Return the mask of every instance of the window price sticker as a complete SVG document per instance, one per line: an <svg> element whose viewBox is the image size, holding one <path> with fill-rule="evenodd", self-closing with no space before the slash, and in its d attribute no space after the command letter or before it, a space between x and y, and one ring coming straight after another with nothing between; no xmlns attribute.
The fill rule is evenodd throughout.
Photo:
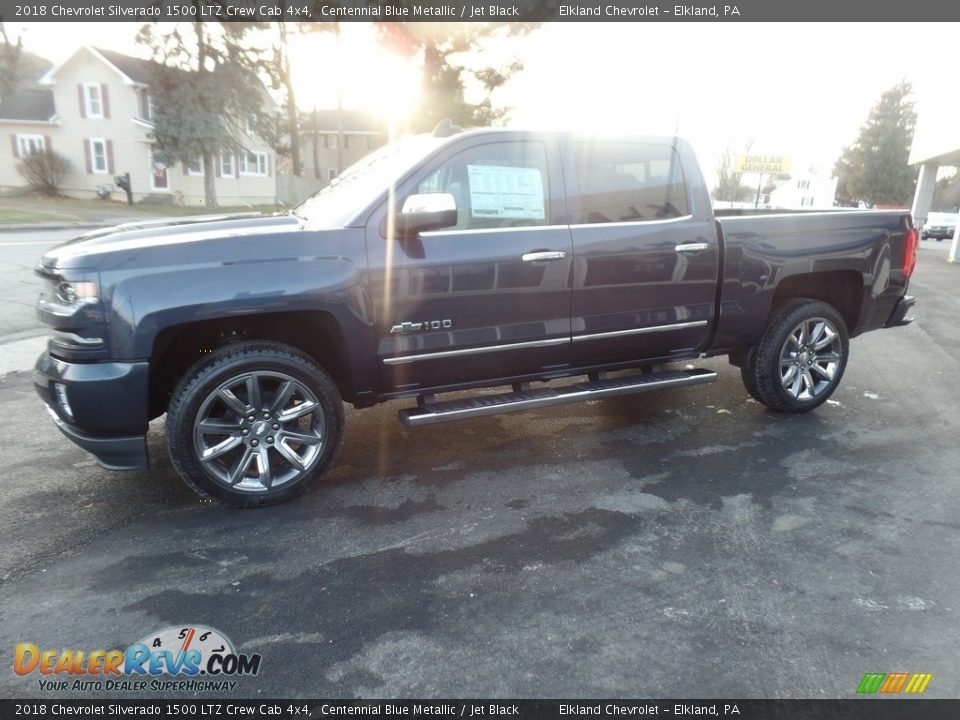
<svg viewBox="0 0 960 720"><path fill-rule="evenodd" d="M532 168L486 165L467 165L470 188L471 212L473 217L484 218L523 219L541 220L545 219L544 188L542 175L539 169Z"/></svg>

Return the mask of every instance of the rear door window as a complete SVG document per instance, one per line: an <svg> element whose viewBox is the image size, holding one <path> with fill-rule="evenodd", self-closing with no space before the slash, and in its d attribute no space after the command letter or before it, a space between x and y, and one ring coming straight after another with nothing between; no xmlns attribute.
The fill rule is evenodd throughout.
<svg viewBox="0 0 960 720"><path fill-rule="evenodd" d="M689 215L687 193L679 156L672 146L663 144L601 141L579 142L573 144L575 169L579 191L580 214L575 218L575 224L590 224L632 222L646 222L671 219Z"/></svg>

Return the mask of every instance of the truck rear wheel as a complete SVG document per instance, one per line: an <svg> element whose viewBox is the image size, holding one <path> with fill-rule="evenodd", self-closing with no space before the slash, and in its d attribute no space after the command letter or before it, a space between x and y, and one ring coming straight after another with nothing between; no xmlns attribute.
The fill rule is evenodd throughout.
<svg viewBox="0 0 960 720"><path fill-rule="evenodd" d="M240 507L254 507L282 502L300 494L332 465L342 443L344 416L342 401L334 381L314 360L297 350L277 343L250 341L227 345L190 368L178 384L169 403L166 422L169 456L182 479L198 493Z"/></svg>
<svg viewBox="0 0 960 720"><path fill-rule="evenodd" d="M830 305L821 301L797 297L787 301L777 307L759 343L742 372L744 383L748 391L753 397L773 410L794 413L806 412L819 406L829 398L838 386L844 372L848 356L849 338L845 322L837 310Z"/></svg>

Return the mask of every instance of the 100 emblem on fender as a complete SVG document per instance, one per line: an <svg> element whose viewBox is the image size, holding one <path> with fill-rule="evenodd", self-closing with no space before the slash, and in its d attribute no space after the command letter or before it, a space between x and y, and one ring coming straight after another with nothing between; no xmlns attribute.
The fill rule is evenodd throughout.
<svg viewBox="0 0 960 720"><path fill-rule="evenodd" d="M433 330L448 329L452 328L452 319L444 319L442 320L435 320L416 322L404 322L394 325L391 329L391 334L406 334L422 330Z"/></svg>

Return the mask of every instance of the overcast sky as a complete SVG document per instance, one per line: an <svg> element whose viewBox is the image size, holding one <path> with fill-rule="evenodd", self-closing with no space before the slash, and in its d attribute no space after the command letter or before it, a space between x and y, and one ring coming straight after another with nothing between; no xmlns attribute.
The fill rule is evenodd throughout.
<svg viewBox="0 0 960 720"><path fill-rule="evenodd" d="M960 29L948 24L839 24L667 23L550 23L527 36L494 42L475 62L494 65L519 56L526 69L498 94L497 101L512 107L511 125L659 134L677 131L692 141L709 176L726 146L736 151L752 141L754 152L792 156L795 172L813 166L828 175L842 147L851 142L881 93L904 78L912 82L920 114L951 100L956 93L955 61L939 41ZM305 40L297 51L299 93L304 105L332 105L336 87L335 68L341 69L347 104L382 111L402 107L416 88L416 73L407 65L375 50L372 29L364 23L348 23L340 51L346 61L335 62L333 40L322 35ZM133 43L136 23L8 23L9 31L23 30L26 48L57 62L84 43L141 55L146 51Z"/></svg>

